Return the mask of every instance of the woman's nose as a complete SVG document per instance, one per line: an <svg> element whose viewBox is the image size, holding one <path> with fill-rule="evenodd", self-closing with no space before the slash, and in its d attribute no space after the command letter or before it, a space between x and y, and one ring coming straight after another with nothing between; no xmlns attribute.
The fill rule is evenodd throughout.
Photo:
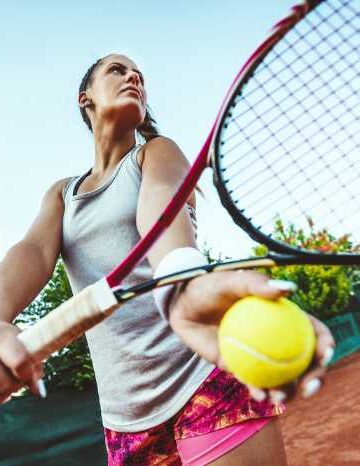
<svg viewBox="0 0 360 466"><path fill-rule="evenodd" d="M126 82L131 82L136 84L137 85L139 84L140 80L140 79L137 73L131 70L127 73Z"/></svg>

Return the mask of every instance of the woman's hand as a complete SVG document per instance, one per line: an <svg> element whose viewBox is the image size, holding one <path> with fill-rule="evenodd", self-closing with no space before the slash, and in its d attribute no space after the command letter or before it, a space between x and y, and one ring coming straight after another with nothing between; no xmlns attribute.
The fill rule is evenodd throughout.
<svg viewBox="0 0 360 466"><path fill-rule="evenodd" d="M170 325L186 345L205 359L226 370L225 365L220 356L218 341L218 331L220 322L224 314L234 302L248 295L254 295L270 299L276 299L289 294L288 282L280 282L276 280L270 280L262 274L250 271L229 271L227 272L217 272L198 277L188 282L182 291L173 299L170 312ZM321 387L321 378L326 370L326 365L331 359L335 342L328 328L314 317L308 315L313 325L317 338L316 354L311 368L298 383L296 388L301 391L304 397L311 396ZM277 387L266 392L253 387L248 387L254 398L260 400L268 396L274 400L279 401L289 397L294 392L293 385L285 387Z"/></svg>
<svg viewBox="0 0 360 466"><path fill-rule="evenodd" d="M12 394L21 388L22 386L27 385L33 394L44 396L44 387L41 378L43 374L42 365L33 361L26 351L24 347L20 342L17 337L19 330L16 326L5 322L0 322L0 403L6 402Z"/></svg>

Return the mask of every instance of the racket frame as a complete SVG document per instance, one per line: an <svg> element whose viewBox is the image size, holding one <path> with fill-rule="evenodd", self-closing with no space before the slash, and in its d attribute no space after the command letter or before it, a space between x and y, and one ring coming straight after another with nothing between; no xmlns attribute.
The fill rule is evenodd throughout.
<svg viewBox="0 0 360 466"><path fill-rule="evenodd" d="M276 23L269 35L265 40L254 52L245 63L241 69L232 87L235 87L234 94L226 101L214 132L214 137L211 154L211 163L213 167L213 181L219 195L222 204L229 213L235 223L241 227L253 240L268 247L268 249L277 253L295 256L303 256L306 264L310 264L355 265L356 259L351 259L357 256L357 265L360 265L360 254L351 254L341 253L335 254L319 252L291 246L290 244L282 243L264 233L253 225L250 219L243 214L234 203L232 199L224 185L220 163L220 147L221 145L219 128L223 126L226 119L232 106L232 102L237 96L241 95L241 90L247 83L252 76L258 66L280 40L290 31L312 10L325 0L308 0L303 3L292 7L290 13L287 17ZM279 256L276 256L276 260L279 261Z"/></svg>

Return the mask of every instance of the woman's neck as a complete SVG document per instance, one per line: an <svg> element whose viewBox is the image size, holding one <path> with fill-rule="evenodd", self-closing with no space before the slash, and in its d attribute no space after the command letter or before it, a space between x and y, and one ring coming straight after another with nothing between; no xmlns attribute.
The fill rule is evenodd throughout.
<svg viewBox="0 0 360 466"><path fill-rule="evenodd" d="M136 143L135 133L134 129L125 133L121 133L108 127L109 128L94 129L95 149L95 160L92 172L94 174L101 175L109 171L111 171Z"/></svg>

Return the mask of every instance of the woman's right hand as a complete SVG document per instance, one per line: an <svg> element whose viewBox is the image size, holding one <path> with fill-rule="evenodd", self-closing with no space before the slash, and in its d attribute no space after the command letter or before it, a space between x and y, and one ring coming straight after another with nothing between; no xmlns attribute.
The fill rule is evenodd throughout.
<svg viewBox="0 0 360 466"><path fill-rule="evenodd" d="M288 295L291 289L291 283L269 279L267 276L253 271L222 271L199 276L190 280L172 300L169 316L169 322L172 328L189 348L208 361L227 371L225 364L221 357L220 352L218 333L220 323L226 311L238 300L247 296L252 295L274 300ZM335 342L328 328L314 317L308 315L314 329L317 338L316 353L314 360L314 364L297 384L290 384L286 387L275 387L269 391L262 390L247 386L254 400L261 401L269 396L273 402L288 399L295 394L297 389L301 392L303 397L308 397L314 394L321 386L321 380L325 373L327 364L333 353Z"/></svg>
<svg viewBox="0 0 360 466"><path fill-rule="evenodd" d="M29 387L31 393L41 396L40 389L42 382L39 383L43 375L42 363L34 362L33 360L17 337L20 331L16 326L6 322L0 322L0 403L6 402L12 394L25 385Z"/></svg>

